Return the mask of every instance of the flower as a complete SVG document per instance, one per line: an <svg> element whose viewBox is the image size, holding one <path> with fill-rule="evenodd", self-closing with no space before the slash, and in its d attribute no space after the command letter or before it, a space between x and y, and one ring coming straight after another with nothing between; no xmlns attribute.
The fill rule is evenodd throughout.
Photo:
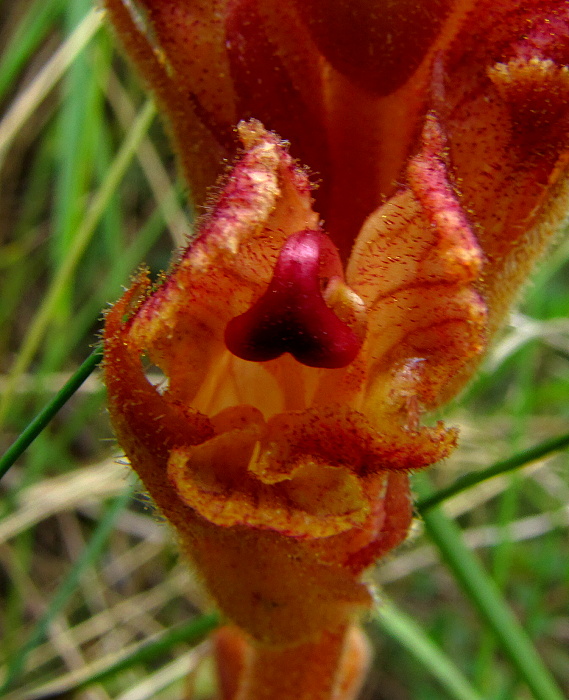
<svg viewBox="0 0 569 700"><path fill-rule="evenodd" d="M351 623L370 600L361 572L405 538L411 518L408 472L446 458L456 443L456 430L420 425L423 413L450 400L468 381L535 259L564 217L568 202L569 135L569 8L560 0L456 0L387 3L386 8L363 0L340 1L208 0L107 0L108 13L166 114L192 190L199 202L215 181L223 158L240 153L201 221L197 236L155 287L144 271L105 317L105 372L111 417L121 445L226 617L249 636L257 653L247 698L273 697L282 659L300 664L321 653L338 665ZM154 387L143 374L142 358L161 368L167 384ZM331 698L331 670L318 690L307 684L307 698ZM239 644L229 631L217 646L228 659ZM308 171L322 178L318 188L311 185Z"/></svg>
<svg viewBox="0 0 569 700"><path fill-rule="evenodd" d="M406 336L432 334L433 316L440 323L434 334L449 347L452 339L444 327L448 316L451 326L478 323L478 296L467 289L422 307L415 316L408 310L413 294L406 296L404 325L401 305L382 295L376 305L378 314L388 319L380 342L376 337L376 309L364 310L360 296L344 282L338 255L311 208L311 190L304 172L296 166L281 142L255 122L239 127L246 147L209 215L203 219L198 237L154 291L144 273L107 315L105 330L106 360L105 372L111 415L120 442L162 511L178 530L183 544L207 580L207 585L229 617L262 641L298 640L335 620L337 596L347 608L367 603L367 591L354 575L405 537L411 515L406 472L432 463L447 455L455 442L454 430L419 427L413 386L425 373L426 359L412 356ZM147 382L140 359L145 356L168 377L168 387L161 391ZM308 568L319 607L299 584ZM382 371L387 380L380 405L370 382L377 381ZM274 589L291 585L276 605ZM271 549L271 560L258 556L257 547ZM303 616L292 614L290 606L307 608ZM249 574L232 573L239 561ZM367 332L361 315L369 316ZM266 591L260 592L267 575Z"/></svg>

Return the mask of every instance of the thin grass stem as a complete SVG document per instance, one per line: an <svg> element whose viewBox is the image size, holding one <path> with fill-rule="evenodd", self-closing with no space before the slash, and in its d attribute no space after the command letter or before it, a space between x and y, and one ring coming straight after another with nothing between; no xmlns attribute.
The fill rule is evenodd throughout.
<svg viewBox="0 0 569 700"><path fill-rule="evenodd" d="M0 459L0 479L4 476L8 470L43 430L58 412L85 381L99 364L102 358L102 350L98 349L91 354L39 414L35 417L3 455Z"/></svg>
<svg viewBox="0 0 569 700"><path fill-rule="evenodd" d="M448 486L418 500L415 505L416 511L424 517L428 511L434 508L453 496L492 478L523 467L569 447L569 432L546 440L530 448L521 451L508 458L496 462L488 468L463 475Z"/></svg>
<svg viewBox="0 0 569 700"><path fill-rule="evenodd" d="M459 527L438 508L432 506L422 512L426 531L431 540L450 569L456 581L486 623L494 633L504 653L506 653L519 676L527 684L536 700L564 700L564 695L545 666L530 639L507 605L495 583L486 572L475 555L465 544ZM429 489L424 474L417 474L416 485L423 490Z"/></svg>
<svg viewBox="0 0 569 700"><path fill-rule="evenodd" d="M415 620L400 609L392 602L388 600L381 600L373 615L373 622L385 632L400 642L410 654L414 656L440 683L454 700L483 700L483 696L479 694L459 669L425 632Z"/></svg>

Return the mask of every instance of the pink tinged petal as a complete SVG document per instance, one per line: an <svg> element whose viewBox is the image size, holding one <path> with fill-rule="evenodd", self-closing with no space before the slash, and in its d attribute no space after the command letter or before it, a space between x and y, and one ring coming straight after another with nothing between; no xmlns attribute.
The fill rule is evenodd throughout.
<svg viewBox="0 0 569 700"><path fill-rule="evenodd" d="M449 398L464 382L461 373L471 367L485 347L486 329L486 308L474 286L479 277L484 257L450 178L450 169L445 157L445 141L439 122L434 114L428 114L425 121L419 153L411 159L407 169L408 186L368 218L358 239L347 269L347 280L365 301L368 312L369 332L365 347L370 355L370 380L367 390L367 407L377 416L402 410L407 411L412 425L414 414L424 406L432 407Z"/></svg>
<svg viewBox="0 0 569 700"><path fill-rule="evenodd" d="M226 329L225 338L228 349L242 359L258 362L274 359L286 352L290 353L300 362L311 367L334 368L345 367L355 358L361 346L362 339L325 304L322 291L323 284L332 279L343 277L341 263L337 251L328 237L323 232L306 230L290 236L281 249L269 287L260 299L246 312L230 321Z"/></svg>
<svg viewBox="0 0 569 700"><path fill-rule="evenodd" d="M528 3L521 0L480 0L473 12L472 20L458 37L449 55L444 57L445 100L440 106L441 118L449 135L449 155L461 193L461 201L476 225L477 237L487 259L478 287L489 309L489 336L498 329L537 257L543 253L551 235L557 230L566 214L569 197L569 79L569 4L564 0L544 0L538 3Z"/></svg>
<svg viewBox="0 0 569 700"><path fill-rule="evenodd" d="M296 231L317 226L318 217L312 210L309 182L275 136L264 131L258 123L252 122L240 126L240 133L247 149L235 167L208 216L203 218L198 238L188 247L169 277L137 310L131 321L130 336L166 374L170 381L169 393L184 402L194 401L198 392L223 363L219 361L227 351L224 341L225 326L234 317L244 312L259 298L270 281L279 250L288 237Z"/></svg>

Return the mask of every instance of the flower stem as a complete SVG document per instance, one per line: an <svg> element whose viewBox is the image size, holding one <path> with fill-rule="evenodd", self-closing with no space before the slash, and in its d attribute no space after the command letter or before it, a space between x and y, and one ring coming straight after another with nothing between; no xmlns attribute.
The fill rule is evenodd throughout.
<svg viewBox="0 0 569 700"><path fill-rule="evenodd" d="M225 627L216 633L216 657L220 679L221 700L355 700L368 668L370 657L369 645L361 629L356 626L342 626L334 630L323 631L316 640L283 648L269 648L249 642L236 628Z"/></svg>

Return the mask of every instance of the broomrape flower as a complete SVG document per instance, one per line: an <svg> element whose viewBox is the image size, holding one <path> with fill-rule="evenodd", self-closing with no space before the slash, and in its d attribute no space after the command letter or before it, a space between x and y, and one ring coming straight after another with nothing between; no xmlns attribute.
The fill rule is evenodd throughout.
<svg viewBox="0 0 569 700"><path fill-rule="evenodd" d="M234 624L216 637L222 698L355 698L365 666L366 649L353 623L371 600L361 572L405 538L412 516L408 473L447 457L457 442L455 429L421 424L423 414L452 398L470 377L534 261L564 217L568 201L569 117L569 10L565 0L401 0L394 2L301 0L285 3L274 0L106 0L109 16L132 59L154 91L168 121L193 196L202 203L228 157L237 159L209 201L196 236L155 286L142 271L105 319L105 372L111 416L120 443L225 617ZM151 385L140 362L146 357L168 378L165 387Z"/></svg>

